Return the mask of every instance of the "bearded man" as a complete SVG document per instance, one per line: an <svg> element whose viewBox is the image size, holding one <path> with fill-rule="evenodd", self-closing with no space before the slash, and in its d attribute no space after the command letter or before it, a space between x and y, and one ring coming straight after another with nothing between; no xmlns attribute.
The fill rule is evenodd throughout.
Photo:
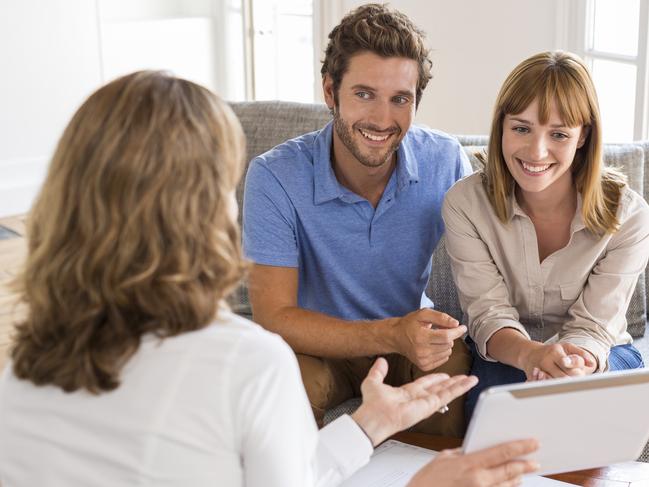
<svg viewBox="0 0 649 487"><path fill-rule="evenodd" d="M431 63L422 33L405 14L371 3L353 10L331 31L321 71L324 96L333 118L323 129L283 143L249 163L244 196L243 229L244 252L253 263L248 284L254 320L283 337L296 352L307 394L319 425L326 410L360 394L360 385L376 356L386 356L389 364L388 383L397 386L434 371L454 375L468 372L471 359L461 338L467 329L450 316L423 305L422 297L431 272L431 256L444 230L440 212L444 194L453 183L472 171L457 140L440 132L411 125L430 75ZM456 399L446 414L437 414L419 424L416 430L439 435L460 436L464 433L463 403Z"/></svg>

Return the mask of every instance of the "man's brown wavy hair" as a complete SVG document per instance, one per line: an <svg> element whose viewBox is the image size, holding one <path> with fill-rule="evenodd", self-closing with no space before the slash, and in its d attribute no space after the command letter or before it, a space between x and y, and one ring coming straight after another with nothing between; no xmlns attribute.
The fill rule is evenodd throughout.
<svg viewBox="0 0 649 487"><path fill-rule="evenodd" d="M363 52L371 52L382 57L401 57L411 59L417 62L419 75L416 90L416 106L418 106L425 88L432 77L431 73L432 65L425 43L425 34L405 15L382 4L365 4L348 13L336 27L329 34L329 39L321 69L322 78L328 75L332 78L335 101L338 105L338 92L342 79L348 68L350 58Z"/></svg>
<svg viewBox="0 0 649 487"><path fill-rule="evenodd" d="M205 88L163 73L143 71L119 78L93 93L75 114L60 139L43 186L31 212L28 225L29 250L25 268L16 283L28 311L26 319L18 325L11 353L15 375L39 385L51 384L70 392L83 388L95 394L118 387L121 368L138 349L142 335L149 333L165 338L205 327L215 318L219 303L241 277L243 268L236 217L235 187L242 169L244 138L238 121L227 105Z"/></svg>

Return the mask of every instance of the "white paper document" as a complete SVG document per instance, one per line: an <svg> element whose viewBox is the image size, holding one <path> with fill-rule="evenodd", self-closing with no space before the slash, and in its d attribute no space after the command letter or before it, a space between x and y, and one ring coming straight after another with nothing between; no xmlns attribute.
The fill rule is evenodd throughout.
<svg viewBox="0 0 649 487"><path fill-rule="evenodd" d="M435 451L422 448L393 440L388 440L375 450L368 464L357 472L351 477L341 484L341 487L404 487L417 471L437 455ZM566 483L538 476L525 476L523 480L522 487L553 487L572 485Z"/></svg>

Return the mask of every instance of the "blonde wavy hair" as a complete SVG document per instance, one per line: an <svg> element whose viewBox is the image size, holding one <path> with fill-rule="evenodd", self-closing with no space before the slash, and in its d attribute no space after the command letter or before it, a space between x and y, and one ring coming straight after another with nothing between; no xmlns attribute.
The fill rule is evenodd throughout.
<svg viewBox="0 0 649 487"><path fill-rule="evenodd" d="M28 310L27 318L18 325L11 353L15 375L39 385L51 384L70 392L81 388L96 393L117 388L121 368L138 349L141 337L148 332L165 338L204 327L214 319L220 302L240 279L244 268L240 248L234 191L242 170L244 138L239 122L227 105L205 88L160 72L142 71L119 78L93 93L77 111L60 139L43 186L30 214L28 229L29 246L26 267L15 283Z"/></svg>
<svg viewBox="0 0 649 487"><path fill-rule="evenodd" d="M582 218L587 229L597 235L615 232L619 226L616 215L622 186L627 182L625 176L615 169L604 167L600 114L596 91L587 67L581 59L572 53L560 51L538 53L520 63L507 77L496 100L486 158L482 155L481 159L485 165L485 187L494 210L501 221L505 224L510 218L508 200L515 188L515 182L508 169L502 153L503 122L506 114L514 115L523 112L534 100L538 101L540 123L545 124L549 119L551 105L555 103L562 121L570 127L582 126L589 131L584 144L576 153L571 169L575 186L582 196Z"/></svg>

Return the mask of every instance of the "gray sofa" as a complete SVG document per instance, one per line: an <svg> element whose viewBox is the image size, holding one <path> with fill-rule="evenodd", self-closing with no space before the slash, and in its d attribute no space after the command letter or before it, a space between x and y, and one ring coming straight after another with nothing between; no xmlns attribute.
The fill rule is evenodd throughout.
<svg viewBox="0 0 649 487"><path fill-rule="evenodd" d="M230 103L242 125L247 139L247 161L288 139L323 127L331 119L326 105L271 101L269 102L248 102ZM605 146L605 160L607 164L619 167L628 175L630 187L646 198L649 196L649 167L645 173L646 162L649 158L649 141L630 144ZM462 314L454 286L443 238L433 256L433 272L426 291L438 308L462 321ZM649 306L649 273L645 272L639 280L627 314L629 329L643 355L645 363L649 365L649 337L644 337L647 324L647 310ZM474 153L484 150L487 140L487 136L456 136L469 156L474 169L479 166ZM231 296L230 302L234 311L249 318L251 314L245 283ZM358 400L351 400L340 407L328 412L325 420L333 418L340 414L353 410L358 404ZM243 179L236 193L241 205L243 194ZM645 462L649 461L649 445L645 449L640 459Z"/></svg>

